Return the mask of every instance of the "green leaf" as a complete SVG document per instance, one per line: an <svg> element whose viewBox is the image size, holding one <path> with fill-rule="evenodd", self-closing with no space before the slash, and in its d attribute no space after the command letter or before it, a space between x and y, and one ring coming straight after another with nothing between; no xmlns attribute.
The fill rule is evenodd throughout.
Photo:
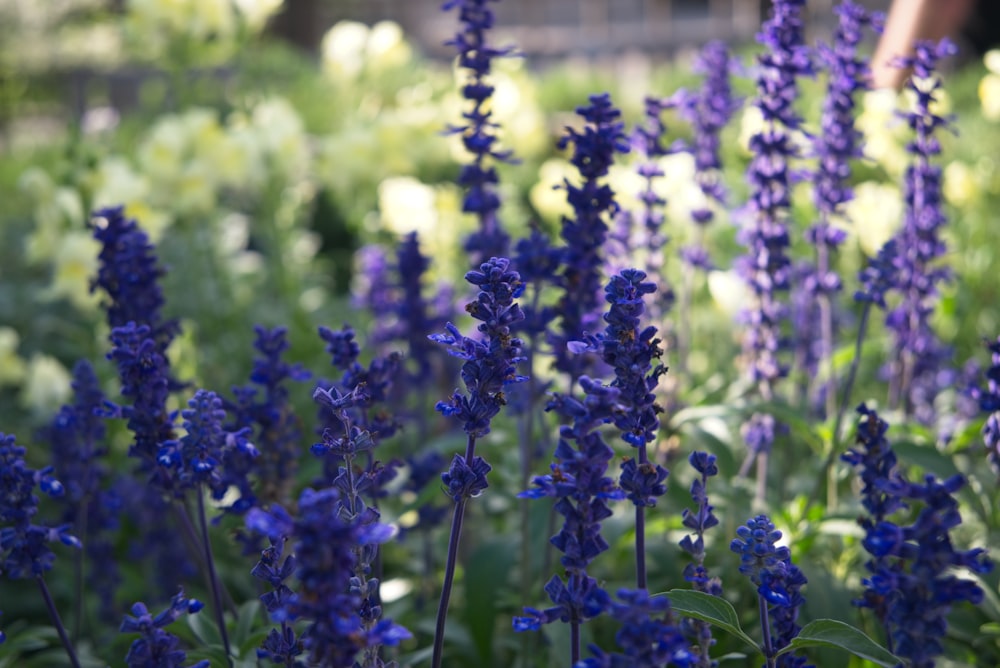
<svg viewBox="0 0 1000 668"><path fill-rule="evenodd" d="M860 630L846 623L830 619L819 619L807 624L787 646L778 652L779 655L809 647L824 647L841 649L880 666L891 668L900 664L901 660L895 656Z"/></svg>
<svg viewBox="0 0 1000 668"><path fill-rule="evenodd" d="M483 544L471 554L465 567L464 584L466 600L466 618L470 634L480 659L480 665L485 667L493 665L493 646L497 613L497 602L500 592L505 585L513 564L513 546L511 542L500 542L492 541Z"/></svg>
<svg viewBox="0 0 1000 668"><path fill-rule="evenodd" d="M238 613L238 619L231 629L232 642L234 646L243 646L247 639L253 632L259 624L263 625L260 613L260 603L256 600L252 600L240 606Z"/></svg>
<svg viewBox="0 0 1000 668"><path fill-rule="evenodd" d="M760 649L757 643L742 630L736 611L730 603L722 598L693 590L676 589L665 592L671 603L672 609L680 614L713 624L735 636L760 653Z"/></svg>

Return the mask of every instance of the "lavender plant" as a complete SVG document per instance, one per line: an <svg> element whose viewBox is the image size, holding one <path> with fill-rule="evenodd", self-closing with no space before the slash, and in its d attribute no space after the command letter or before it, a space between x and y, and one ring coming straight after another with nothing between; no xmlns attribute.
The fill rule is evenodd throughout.
<svg viewBox="0 0 1000 668"><path fill-rule="evenodd" d="M448 401L437 402L438 411L461 422L468 439L464 456L456 454L442 480L455 504L448 547L445 575L436 621L432 665L437 668L441 665L445 625L465 509L469 499L480 495L488 485L486 476L492 468L484 458L475 454L476 440L489 433L491 420L498 414L505 401L503 389L506 385L524 381L527 377L516 374L516 365L523 360L521 353L522 341L511 334L512 326L524 319L524 314L514 299L521 294L523 288L518 272L511 270L509 259L494 257L481 265L479 270L467 272L465 279L480 290L475 300L467 305L468 314L482 323L476 328L484 337L478 340L463 336L451 322L446 325L446 334L431 335L432 340L448 345L450 353L464 360L461 375L468 394L456 391Z"/></svg>
<svg viewBox="0 0 1000 668"><path fill-rule="evenodd" d="M846 0L835 9L839 19L832 44L820 46L819 56L828 73L827 89L820 120L820 132L815 135L813 147L817 157L813 195L819 218L805 235L815 249L814 265L810 267L803 283L803 289L810 297L803 311L807 314L818 315L820 347L816 352L816 366L823 365L828 387L834 388L838 385L832 358L836 337L833 307L835 294L842 288L840 277L833 268L833 259L847 234L832 224L833 216L842 215L844 207L854 196L850 185L851 161L861 157L861 133L855 126L856 95L866 89L870 73L866 59L859 56L857 51L865 26L881 24L881 17L872 14L859 4ZM825 390L825 410L827 415L833 415L836 405L836 392Z"/></svg>
<svg viewBox="0 0 1000 668"><path fill-rule="evenodd" d="M75 668L79 668L80 664L43 575L54 567L55 555L49 547L50 543L57 542L79 549L81 545L78 539L70 533L70 524L54 527L36 524L32 520L38 511L38 499L34 494L36 487L45 494L57 497L65 493L63 485L51 475L52 467L36 470L29 468L25 461L26 449L17 445L14 437L0 433L0 495L0 574L12 579L34 578L53 624L66 651L69 662Z"/></svg>
<svg viewBox="0 0 1000 668"><path fill-rule="evenodd" d="M581 375L594 369L592 356L572 354L568 348L570 342L581 339L585 334L596 332L600 314L599 310L603 260L601 251L608 234L607 218L614 216L619 210L614 191L605 180L616 153L627 153L629 148L619 110L614 107L609 94L591 95L589 107L578 107L577 112L587 123L582 132L569 127L559 143L560 150L573 145L572 163L579 172L582 181L578 186L567 181L564 185L574 216L562 220L561 235L565 243L559 285L564 292L556 308L560 318L559 329L551 338L555 359L554 366L570 377L570 390Z"/></svg>
<svg viewBox="0 0 1000 668"><path fill-rule="evenodd" d="M589 564L609 547L601 532L601 523L613 514L607 502L624 498L624 493L607 474L609 463L615 454L597 429L612 420L613 413L619 410L619 388L606 386L583 375L578 381L585 398L579 400L570 395L555 395L547 408L570 424L561 425L550 474L533 479L534 488L521 493L526 498L551 497L557 499L554 508L563 518L562 529L549 540L563 555L560 560L567 573L565 580L556 574L545 584L545 590L554 606L542 610L526 607L523 616L513 618L514 631L538 630L543 625L559 620L570 625L570 665L580 660L580 627L582 623L605 612L611 602L608 594L587 571Z"/></svg>
<svg viewBox="0 0 1000 668"><path fill-rule="evenodd" d="M775 545L782 535L766 515L759 515L737 529L738 537L732 541L730 549L740 555L741 563L739 570L756 586L758 598L758 608L763 637L762 649L768 668L791 667L803 668L807 664L804 660L789 653L778 655L779 651L787 646L800 630L797 620L800 609L805 600L800 591L806 580L805 576L791 561L789 548Z"/></svg>
<svg viewBox="0 0 1000 668"><path fill-rule="evenodd" d="M511 160L511 152L496 149L497 137L489 101L495 89L488 82L493 59L510 54L510 49L491 47L487 41L488 32L495 20L490 4L499 0L450 0L442 5L446 11L458 8L462 29L448 44L455 47L459 57L459 66L469 71L469 79L462 87L462 95L472 103L471 110L462 113L467 125L451 128L450 132L461 133L464 147L473 157L472 162L463 167L457 183L467 190L463 202L463 211L477 215L479 229L466 240L465 247L472 257L474 266L491 258L509 256L509 236L498 220L497 213L500 207L500 199L496 191L498 180L495 164Z"/></svg>
<svg viewBox="0 0 1000 668"><path fill-rule="evenodd" d="M931 325L930 318L939 299L939 285L951 275L939 261L947 249L940 233L947 220L943 210L941 190L941 168L932 162L941 151L941 144L935 135L939 129L948 128L949 120L932 110L942 84L935 71L939 61L954 51L954 47L948 40L939 43L917 42L912 56L898 59L896 66L913 69L907 87L915 96L914 109L901 114L914 135L906 147L913 159L906 171L904 192L905 208L903 224L896 236L897 248L895 282L892 289L900 298L887 312L886 324L893 334L891 370L890 402L927 424L933 416L933 401L941 388L941 374L949 369L951 351L942 343Z"/></svg>
<svg viewBox="0 0 1000 668"><path fill-rule="evenodd" d="M791 263L787 254L790 242L787 226L791 184L790 160L798 155L790 133L800 127L801 119L793 106L798 93L797 77L813 73L810 52L804 41L804 27L801 15L805 0L780 0L774 3L771 17L764 25L759 39L769 51L758 57L757 96L755 104L764 119L764 129L751 137L750 147L753 154L747 174L751 192L746 221L738 236L749 252L738 260L737 266L750 291L752 302L742 316L747 328L743 341L743 349L748 378L757 396L765 402L774 400L777 383L789 372L780 354L786 343L782 325L787 315L787 308L780 297L790 289ZM762 501L766 492L769 453L774 442L776 427L774 417L766 412L756 412L744 423L743 434L749 450L740 474L747 475L753 462L757 462L757 500Z"/></svg>

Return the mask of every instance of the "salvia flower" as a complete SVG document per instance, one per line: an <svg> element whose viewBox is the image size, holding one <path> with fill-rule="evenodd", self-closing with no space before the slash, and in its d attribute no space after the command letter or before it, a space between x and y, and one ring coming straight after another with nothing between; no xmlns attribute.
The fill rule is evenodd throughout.
<svg viewBox="0 0 1000 668"><path fill-rule="evenodd" d="M63 485L51 475L52 466L37 470L29 468L24 459L26 450L16 444L14 436L0 433L0 491L0 542L0 571L13 579L39 577L52 568L55 556L48 545L53 542L60 542L65 545L80 548L81 544L70 532L70 525L51 527L33 523L33 519L38 511L38 497L34 495L36 488L49 496L58 497L66 493Z"/></svg>
<svg viewBox="0 0 1000 668"><path fill-rule="evenodd" d="M686 508L682 512L682 522L684 526L694 532L694 538L687 534L679 543L680 547L691 556L692 561L685 565L683 575L695 590L721 597L722 592L720 579L709 576L705 563L705 532L719 523L708 498L707 487L708 478L716 476L718 472L715 456L704 452L693 452L689 458L689 463L699 475L692 483L690 490L692 500L698 505L694 512ZM696 620L684 620L690 634L695 638L697 659L693 664L701 668L711 668L716 664L710 658L710 648L715 644L709 623Z"/></svg>
<svg viewBox="0 0 1000 668"><path fill-rule="evenodd" d="M675 106L675 99L647 97L645 101L645 122L637 126L630 139L632 148L643 157L636 171L643 180L643 189L636 195L642 207L639 213L622 210L616 216L612 236L617 243L619 252L618 256L609 258L609 265L618 270L637 265L636 256L644 256L643 265L648 275L660 277L661 285L658 300L652 304L653 318L658 320L672 307L675 292L665 283L662 272L664 258L663 249L669 240L663 228L666 201L654 187L657 179L665 176L658 159L675 151L676 147L665 147L663 143L667 130L662 118L663 113Z"/></svg>
<svg viewBox="0 0 1000 668"><path fill-rule="evenodd" d="M809 50L804 43L804 29L801 13L805 0L778 0L773 4L772 14L757 38L768 50L758 57L756 106L762 114L765 127L750 138L750 149L753 155L747 173L751 194L739 239L748 250L736 265L750 291L751 303L741 316L747 326L743 340L743 354L749 380L764 401L773 400L775 387L788 371L787 366L780 358L780 352L785 346L781 330L788 311L780 296L790 289L791 263L787 254L790 243L787 222L790 207L791 175L789 161L798 155L790 133L800 125L800 118L793 106L798 94L797 77L813 73ZM749 453L740 474L746 474L753 460L759 461L757 497L761 499L766 489L766 456L774 439L746 439ZM748 431L757 437L766 434L756 424ZM750 422L762 423L765 417L755 414Z"/></svg>
<svg viewBox="0 0 1000 668"><path fill-rule="evenodd" d="M72 385L74 402L63 406L43 432L43 437L50 445L55 476L63 483L66 493L59 497L64 509L63 521L73 526L86 551L88 564L87 583L90 590L98 594L105 616L117 615L114 605L114 593L120 579L115 560L109 557L115 551L110 534L117 529L121 505L117 492L108 483L109 471L104 461L106 455L104 410L107 402L91 364L83 359L74 366Z"/></svg>
<svg viewBox="0 0 1000 668"><path fill-rule="evenodd" d="M158 458L160 463L175 470L179 489L194 489L203 485L210 490L215 498L221 498L229 487L223 475L223 462L229 450L237 450L247 457L252 458L257 456L257 451L247 438L251 432L250 427L234 432L228 432L222 427L227 417L221 399L216 393L206 390L198 390L181 413L185 435L176 442L166 442L162 444ZM249 483L240 480L236 487L244 487Z"/></svg>
<svg viewBox="0 0 1000 668"><path fill-rule="evenodd" d="M620 652L607 653L594 645L590 648L594 656L577 663L574 668L658 668L666 666L688 667L694 665L695 658L688 647L688 643L670 618L670 603L666 596L650 596L644 589L632 590L622 589L617 592L618 601L610 604L610 614L621 625L615 637Z"/></svg>
<svg viewBox="0 0 1000 668"><path fill-rule="evenodd" d="M561 317L559 330L552 339L556 368L576 379L594 363L588 356L572 354L567 348L569 342L581 339L587 333L595 333L599 321L603 258L601 253L608 234L608 220L619 211L614 191L605 181L616 153L627 153L630 149L618 109L614 107L609 94L591 95L589 106L577 108L577 113L587 122L581 131L569 127L559 143L561 149L573 144L571 162L578 170L581 180L579 185L566 181L564 185L574 216L563 218L561 235L565 243L560 286L564 291L557 310Z"/></svg>
<svg viewBox="0 0 1000 668"><path fill-rule="evenodd" d="M775 544L782 536L767 516L759 515L737 529L737 538L733 540L730 549L741 556L739 571L748 577L756 587L760 603L761 623L764 628L764 654L769 658L790 643L800 630L797 620L799 611L805 600L800 591L806 580L805 576L791 561L789 548ZM790 653L778 657L777 665L783 667L804 666L803 660Z"/></svg>
<svg viewBox="0 0 1000 668"><path fill-rule="evenodd" d="M986 388L978 389L976 393L981 411L988 415L982 429L983 442L986 447L988 461L997 473L1000 474L1000 336L996 340L987 342L987 347L992 356L991 365L984 374L987 382Z"/></svg>
<svg viewBox="0 0 1000 668"><path fill-rule="evenodd" d="M607 502L623 498L624 494L607 474L613 452L598 429L612 420L614 414L621 411L620 388L606 386L583 375L578 381L584 395L582 400L566 395L556 395L546 409L554 411L567 423L561 427L550 474L533 478L533 488L518 495L528 498L551 497L557 499L554 508L563 518L561 530L549 540L562 553L561 562L567 573L566 580L555 575L544 588L554 606L543 610L524 608L524 616L514 618L513 625L516 631L539 629L541 625L560 620L578 630L580 624L604 612L611 598L587 572L589 564L609 547L601 532L601 523L613 514ZM572 646L573 660L579 660L579 644Z"/></svg>
<svg viewBox="0 0 1000 668"><path fill-rule="evenodd" d="M393 535L391 527L360 516L346 517L342 512L345 501L337 488L319 491L305 489L299 500L297 517L293 519L281 507L273 506L270 512L254 508L246 516L247 528L265 534L274 542L284 538L292 543L298 588L290 595L283 593L280 600L273 600L272 618L307 621L308 625L300 638L309 661L320 665L351 666L360 652L373 645L394 645L411 636L405 629L389 622L367 627L359 612L363 600L355 584L359 550L385 542ZM269 579L285 580L280 572L266 574Z"/></svg>
<svg viewBox="0 0 1000 668"><path fill-rule="evenodd" d="M250 377L250 384L233 390L236 402L224 406L233 413L233 425L227 429L234 432L250 427L253 431L252 439L256 447L253 452L245 448L229 448L225 453L223 463L223 479L227 486L235 486L239 491L239 498L230 505L229 511L241 513L257 503L258 492L248 483L251 472L257 477L260 496L269 502L283 500L293 482L300 452L301 422L295 414L289 398L288 381L301 382L312 377L301 365L284 362L283 355L288 348L287 331L283 326L270 329L257 325L254 329L255 335L254 347L260 356L255 359Z"/></svg>
<svg viewBox="0 0 1000 668"><path fill-rule="evenodd" d="M721 177L720 134L740 105L740 101L733 97L731 88L730 77L735 67L735 62L726 44L719 41L711 41L704 46L695 62L695 70L705 76L702 86L698 92L681 95L678 99L678 113L691 124L693 136L691 149L695 162L695 180L709 202L723 203L727 195ZM708 269L712 267L704 241L705 227L714 219L715 214L710 205L692 211L692 219L698 229L695 243L681 249L681 255L692 268Z"/></svg>
<svg viewBox="0 0 1000 668"><path fill-rule="evenodd" d="M964 477L957 475L942 481L929 474L922 483L910 483L898 469L896 457L886 437L888 426L875 412L862 405L858 410L862 417L857 436L859 447L848 452L843 459L859 468L863 483L862 504L869 514L858 521L866 532L862 544L872 557L864 564L869 574L863 581L865 592L854 604L872 609L885 629L890 649L914 667L928 668L935 665L935 658L944 652L942 642L947 629L947 616L953 604L962 601L978 603L983 594L979 586L954 574L955 569L964 568L979 574L989 572L993 567L984 549L956 550L949 532L963 522L954 493L964 485ZM898 524L892 516L908 509L916 509L916 516L910 525Z"/></svg>
<svg viewBox="0 0 1000 668"><path fill-rule="evenodd" d="M261 552L260 559L251 572L253 576L265 582L271 589L259 597L272 620L280 622L280 630L276 628L271 629L257 652L258 658L266 658L275 664L283 664L289 667L303 665L297 658L303 653L302 644L288 618L288 605L293 597L293 591L284 583L295 571L295 558L291 555L283 555L286 539L282 536L270 538L270 545Z"/></svg>
<svg viewBox="0 0 1000 668"><path fill-rule="evenodd" d="M438 411L463 423L463 428L469 436L479 437L489 433L491 420L498 414L505 401L503 390L506 385L522 381L527 378L516 373L516 364L521 361L521 340L511 335L511 328L525 318L519 306L514 300L523 289L519 274L511 269L507 258L493 258L480 266L480 270L467 272L465 279L479 289L476 299L468 304L466 311L481 323L477 328L484 338L474 339L463 336L455 326L448 322L445 334L430 335L431 340L448 345L450 354L465 360L460 372L468 394L456 391L448 401L439 402L436 407Z"/></svg>
<svg viewBox="0 0 1000 668"><path fill-rule="evenodd" d="M510 49L490 46L487 39L488 31L493 27L495 19L490 3L498 0L449 0L442 5L445 11L458 8L462 29L447 44L455 47L458 53L459 66L468 71L468 79L461 89L463 97L472 103L471 109L462 113L466 123L450 130L462 135L463 144L473 157L471 163L463 166L457 183L466 189L462 210L476 215L479 221L479 229L466 241L465 248L472 256L474 262L482 262L492 257L499 257L508 255L509 238L499 222L497 214L500 207L500 200L497 190L498 177L495 163L511 160L511 153L497 149L496 123L488 103L495 89L488 81L494 58L509 55Z"/></svg>
<svg viewBox="0 0 1000 668"><path fill-rule="evenodd" d="M944 57L954 52L954 46L945 40L940 43L921 41L915 45L914 54L897 60L897 66L911 68L913 73L906 87L916 96L913 110L901 114L914 135L906 147L913 159L905 173L903 223L895 238L897 242L895 289L901 299L886 314L886 325L893 334L893 353L891 399L926 424L934 419L933 400L949 376L951 351L940 340L930 324L931 316L940 298L939 285L949 277L949 271L938 263L947 250L940 232L947 221L943 209L941 168L932 161L942 151L936 132L950 127L950 120L932 111L942 85L935 72L938 62Z"/></svg>
<svg viewBox="0 0 1000 668"><path fill-rule="evenodd" d="M131 645L125 660L128 668L182 668L187 654L181 649L179 639L164 629L185 615L198 613L204 606L199 600L186 598L181 590L172 599L169 607L155 616L151 614L144 603L138 602L133 605L129 615L125 615L120 628L121 633L141 635ZM188 668L209 668L210 663L207 659L190 665Z"/></svg>
<svg viewBox="0 0 1000 668"><path fill-rule="evenodd" d="M98 276L91 282L91 291L103 290L107 297L105 305L108 325L112 329L125 326L131 322L148 326L150 336L155 342L159 352L163 354L180 328L175 320L165 320L160 313L165 301L158 282L166 271L159 265L152 242L136 221L125 217L124 208L119 206L102 209L95 212L92 218L94 237L101 245Z"/></svg>

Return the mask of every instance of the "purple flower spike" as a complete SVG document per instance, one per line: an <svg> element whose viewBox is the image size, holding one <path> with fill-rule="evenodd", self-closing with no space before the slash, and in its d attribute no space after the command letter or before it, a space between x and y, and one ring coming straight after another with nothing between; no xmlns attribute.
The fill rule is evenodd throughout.
<svg viewBox="0 0 1000 668"><path fill-rule="evenodd" d="M737 529L738 537L731 542L731 550L741 556L740 572L748 577L757 588L761 621L764 631L763 653L770 659L774 654L788 645L798 634L800 627L797 623L798 613L805 600L799 591L807 582L806 577L791 561L789 548L775 545L782 535L766 515L759 515ZM785 668L805 668L806 662L790 653L778 657L775 665Z"/></svg>
<svg viewBox="0 0 1000 668"><path fill-rule="evenodd" d="M894 289L900 300L886 311L886 324L893 334L890 399L893 405L899 405L926 425L934 420L933 400L954 378L950 348L942 343L930 324L931 317L940 299L938 286L950 277L950 272L938 262L947 250L940 233L947 221L943 211L941 187L942 169L931 161L941 152L941 145L935 134L940 129L950 129L950 120L936 114L931 109L943 84L935 71L940 60L954 52L955 47L949 42L934 43L924 41L916 43L914 56L897 59L897 66L912 68L914 75L906 85L915 95L915 109L900 114L913 132L913 138L907 146L913 160L905 172L903 225L896 235L895 278Z"/></svg>
<svg viewBox="0 0 1000 668"><path fill-rule="evenodd" d="M139 633L140 637L133 642L125 659L128 668L181 668L186 659L186 654L180 647L179 638L163 629L187 614L194 614L200 611L203 606L199 600L186 598L181 590L171 601L170 607L154 617L143 603L139 602L132 606L130 615L125 616L120 628L121 633ZM208 668L210 663L207 659L193 664L188 668Z"/></svg>
<svg viewBox="0 0 1000 668"><path fill-rule="evenodd" d="M442 5L445 12L458 7L462 29L448 44L455 47L459 58L459 66L467 70L470 76L461 89L463 97L473 103L471 109L463 113L466 125L450 128L450 132L461 133L465 148L473 155L473 161L463 167L457 183L467 190L462 204L465 212L475 214L479 221L479 230L468 238L464 247L472 255L474 263L508 255L509 239L496 216L501 203L497 190L498 176L495 163L511 161L511 152L497 149L496 123L492 118L489 101L495 89L488 81L493 59L511 54L509 48L497 48L487 45L487 34L494 24L494 14L488 5L498 0L450 0Z"/></svg>
<svg viewBox="0 0 1000 668"><path fill-rule="evenodd" d="M468 394L456 391L449 400L437 403L437 410L447 416L454 417L463 423L463 428L470 437L479 437L489 433L491 420L505 403L503 389L505 385L522 381L527 378L516 373L516 366L521 360L521 340L511 335L511 327L524 319L524 315L514 298L519 296L522 286L518 272L510 270L510 262L505 258L494 258L480 266L480 271L469 271L465 280L479 288L478 297L467 305L467 312L482 323L477 328L484 338L479 340L462 336L456 327L450 323L446 326L447 334L432 335L430 339L451 346L450 353L465 360L461 373Z"/></svg>
<svg viewBox="0 0 1000 668"><path fill-rule="evenodd" d="M608 237L608 222L619 210L614 191L604 181L617 153L627 153L630 149L618 111L613 105L609 94L590 96L590 106L577 108L577 112L587 123L581 132L570 127L559 143L560 148L573 147L571 162L578 170L582 181L580 185L564 182L568 200L574 212L573 217L563 217L561 234L566 244L563 253L563 269L560 277L560 286L564 292L556 310L561 316L559 330L552 337L556 368L568 374L574 380L584 374L594 363L592 356L572 354L567 345L595 331L598 327L603 264L602 249Z"/></svg>

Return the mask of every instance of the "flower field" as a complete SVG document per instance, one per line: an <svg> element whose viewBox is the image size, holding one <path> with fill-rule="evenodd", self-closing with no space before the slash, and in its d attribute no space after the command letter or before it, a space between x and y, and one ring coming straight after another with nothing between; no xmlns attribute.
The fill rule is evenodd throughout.
<svg viewBox="0 0 1000 668"><path fill-rule="evenodd" d="M454 26L454 62L427 60L395 23L338 22L324 36L317 62L278 43L266 29L283 2L132 0L118 13L84 13L86 58L104 68L138 68L129 103L116 106L83 85L84 113L68 123L28 45L0 51L0 193L0 575L0 667L103 666L556 667L1000 666L1000 582L992 560L1000 543L1000 337L994 220L1000 197L1000 50L957 68L952 43L920 42L896 64L910 72L902 91L869 90L868 56L885 20L849 0L837 4L833 34L813 41L805 0L775 0L754 46L712 43L639 71L616 62L534 68L493 23L508 8L499 0L449 0L439 20Z"/></svg>

